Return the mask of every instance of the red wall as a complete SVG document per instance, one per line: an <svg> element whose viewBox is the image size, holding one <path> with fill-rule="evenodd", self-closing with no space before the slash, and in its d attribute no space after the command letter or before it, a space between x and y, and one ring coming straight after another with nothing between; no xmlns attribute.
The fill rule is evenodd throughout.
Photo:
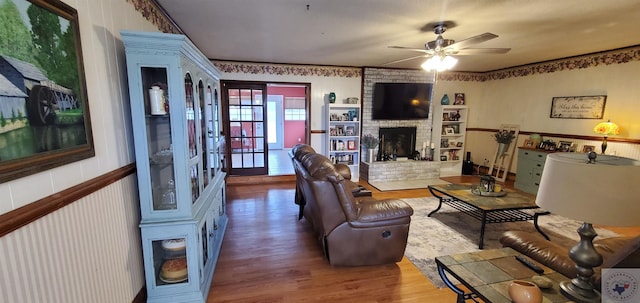
<svg viewBox="0 0 640 303"><path fill-rule="evenodd" d="M291 148L297 144L302 143L306 143L305 121L288 121L284 120L284 148ZM287 97L306 97L306 87L296 87L274 86L268 86L267 91L267 95L282 95L286 98ZM298 140L300 137L300 142Z"/></svg>
<svg viewBox="0 0 640 303"><path fill-rule="evenodd" d="M284 148L291 148L299 143L306 143L305 136L305 121L285 121L284 124L285 139L284 140ZM300 138L300 141L297 139Z"/></svg>

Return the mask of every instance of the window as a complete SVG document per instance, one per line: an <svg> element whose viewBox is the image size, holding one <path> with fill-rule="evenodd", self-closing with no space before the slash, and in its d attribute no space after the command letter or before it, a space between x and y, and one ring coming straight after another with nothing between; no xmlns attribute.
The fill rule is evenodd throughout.
<svg viewBox="0 0 640 303"><path fill-rule="evenodd" d="M284 119L287 120L299 120L297 121L303 120L301 121L306 120L306 114L305 109L292 108L288 108L284 110Z"/></svg>

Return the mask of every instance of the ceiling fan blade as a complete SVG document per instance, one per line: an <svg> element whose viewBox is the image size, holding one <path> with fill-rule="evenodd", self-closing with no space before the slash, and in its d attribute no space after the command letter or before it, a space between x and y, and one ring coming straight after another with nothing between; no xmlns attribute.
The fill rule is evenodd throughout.
<svg viewBox="0 0 640 303"><path fill-rule="evenodd" d="M429 54L433 54L433 52L432 50L428 50L424 49L413 48L398 46L388 46L388 48L402 49L407 50L421 52Z"/></svg>
<svg viewBox="0 0 640 303"><path fill-rule="evenodd" d="M469 55L490 54L504 54L510 51L512 49L510 48L467 48L456 51L450 52L447 52L452 55Z"/></svg>
<svg viewBox="0 0 640 303"><path fill-rule="evenodd" d="M475 44L481 43L498 37L499 36L488 32L482 34L465 39L457 42L445 48L448 50L453 50L455 51L463 49Z"/></svg>
<svg viewBox="0 0 640 303"><path fill-rule="evenodd" d="M418 55L420 56L415 56L398 60L393 61L382 64L381 66L386 66L396 64L398 63L407 61L417 59L417 58L428 57L428 55Z"/></svg>

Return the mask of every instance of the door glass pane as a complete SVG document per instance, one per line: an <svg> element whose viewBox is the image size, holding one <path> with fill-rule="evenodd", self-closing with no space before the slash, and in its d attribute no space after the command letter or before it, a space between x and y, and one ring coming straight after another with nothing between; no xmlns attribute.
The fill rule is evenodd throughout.
<svg viewBox="0 0 640 303"><path fill-rule="evenodd" d="M264 153L255 153L254 156L254 167L264 167L265 165L264 159L265 155Z"/></svg>
<svg viewBox="0 0 640 303"><path fill-rule="evenodd" d="M250 168L254 167L254 161L253 157L254 157L252 153L247 153L242 155L242 167L245 168Z"/></svg>
<svg viewBox="0 0 640 303"><path fill-rule="evenodd" d="M256 146L255 151L262 152L264 152L264 138L254 138L255 146Z"/></svg>
<svg viewBox="0 0 640 303"><path fill-rule="evenodd" d="M241 90L240 91L240 104L245 105L251 105L253 100L252 99L252 90L250 89L243 89Z"/></svg>
<svg viewBox="0 0 640 303"><path fill-rule="evenodd" d="M238 89L229 89L228 91L229 105L239 105L240 103L240 90Z"/></svg>
<svg viewBox="0 0 640 303"><path fill-rule="evenodd" d="M261 106L254 106L253 109L253 120L259 121L263 121L263 107Z"/></svg>
<svg viewBox="0 0 640 303"><path fill-rule="evenodd" d="M200 195L200 187L199 170L197 165L193 165L190 169L191 190L192 198L192 203L195 203L198 198Z"/></svg>
<svg viewBox="0 0 640 303"><path fill-rule="evenodd" d="M163 68L155 68L143 67L141 71L144 92L146 132L147 136L147 144L149 155L149 173L151 180L151 192L153 211L173 210L177 209L177 205L175 197L173 152L170 116L168 105L167 69Z"/></svg>
<svg viewBox="0 0 640 303"><path fill-rule="evenodd" d="M263 126L264 128L264 123L262 122L254 122L255 136L258 137L264 137L264 131Z"/></svg>
<svg viewBox="0 0 640 303"><path fill-rule="evenodd" d="M202 254L202 267L204 268L206 265L208 260L209 254L209 246L208 239L209 239L207 226L207 222L205 221L201 229L201 234Z"/></svg>
<svg viewBox="0 0 640 303"><path fill-rule="evenodd" d="M200 80L197 87L198 91L198 112L197 119L199 120L200 132L199 148L198 149L200 155L204 155L202 157L203 183L203 187L207 187L209 183L209 178L210 176L208 172L209 168L208 162L210 157L204 156L210 154L211 145L208 134L209 134L208 129L209 129L208 124L209 118L208 120L205 114L205 109L210 107L210 103L208 104L205 103L205 97L206 95L203 82Z"/></svg>
<svg viewBox="0 0 640 303"><path fill-rule="evenodd" d="M156 285L160 286L178 283L188 283L188 265L186 253L186 238L177 238L175 239L165 239L152 241L154 269L157 273L156 277Z"/></svg>
<svg viewBox="0 0 640 303"><path fill-rule="evenodd" d="M194 93L193 83L190 74L186 74L185 79L185 94L186 100L185 104L186 108L187 132L188 138L188 145L189 157L193 158L198 155L196 144L196 134L195 111L193 95Z"/></svg>

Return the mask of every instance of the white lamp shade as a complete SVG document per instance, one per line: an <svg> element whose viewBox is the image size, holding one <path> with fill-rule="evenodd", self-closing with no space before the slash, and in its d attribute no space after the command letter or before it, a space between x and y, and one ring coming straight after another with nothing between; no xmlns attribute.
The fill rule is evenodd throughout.
<svg viewBox="0 0 640 303"><path fill-rule="evenodd" d="M587 154L575 153L554 153L547 156L535 204L553 213L584 222L614 226L640 226L640 161L627 158L604 155L598 155L595 164L588 163Z"/></svg>

